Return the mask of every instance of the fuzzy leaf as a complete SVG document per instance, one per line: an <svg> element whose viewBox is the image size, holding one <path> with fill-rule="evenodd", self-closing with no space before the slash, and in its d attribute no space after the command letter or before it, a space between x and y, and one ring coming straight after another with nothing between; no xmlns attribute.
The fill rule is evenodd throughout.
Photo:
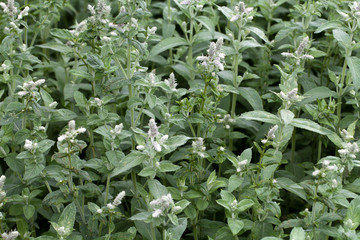
<svg viewBox="0 0 360 240"><path fill-rule="evenodd" d="M248 120L254 120L262 122L270 123L280 125L280 120L276 115L263 111L256 110L256 111L247 112L242 114L240 117L241 118Z"/></svg>
<svg viewBox="0 0 360 240"><path fill-rule="evenodd" d="M300 227L297 227L293 228L293 229L290 234L290 240L305 240L305 231Z"/></svg>
<svg viewBox="0 0 360 240"><path fill-rule="evenodd" d="M183 45L187 45L188 43L185 39L178 37L170 37L172 38L168 38L164 39L161 41L151 49L150 53L150 57L157 55L171 48L177 47Z"/></svg>
<svg viewBox="0 0 360 240"><path fill-rule="evenodd" d="M228 224L231 231L234 236L238 234L243 228L244 226L244 222L238 219L236 219L228 218Z"/></svg>
<svg viewBox="0 0 360 240"><path fill-rule="evenodd" d="M354 56L352 57L347 57L346 60L350 70L352 79L353 81L354 86L356 89L357 91L360 87L360 59Z"/></svg>
<svg viewBox="0 0 360 240"><path fill-rule="evenodd" d="M148 158L148 156L138 151L132 151L132 152L121 159L117 167L111 172L110 177L114 177L127 171L133 168L134 167L139 165Z"/></svg>
<svg viewBox="0 0 360 240"><path fill-rule="evenodd" d="M240 94L245 100L249 102L249 103L254 110L263 110L263 105L262 100L259 94L255 89L247 87L241 87L238 89Z"/></svg>

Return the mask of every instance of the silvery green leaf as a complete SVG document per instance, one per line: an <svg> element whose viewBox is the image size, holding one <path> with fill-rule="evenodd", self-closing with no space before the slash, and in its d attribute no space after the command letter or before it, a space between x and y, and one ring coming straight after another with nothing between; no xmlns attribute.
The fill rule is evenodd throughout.
<svg viewBox="0 0 360 240"><path fill-rule="evenodd" d="M293 228L290 234L290 240L305 240L305 231L300 227L296 227L294 228Z"/></svg>
<svg viewBox="0 0 360 240"><path fill-rule="evenodd" d="M241 221L242 220L229 218L227 219L229 227L233 235L237 235L243 228L244 227L244 223Z"/></svg>
<svg viewBox="0 0 360 240"><path fill-rule="evenodd" d="M282 119L285 125L285 126L290 124L294 118L295 115L290 110L282 109L280 112L281 119Z"/></svg>
<svg viewBox="0 0 360 240"><path fill-rule="evenodd" d="M240 117L241 118L248 120L254 120L262 122L271 123L276 125L280 125L281 123L279 118L275 115L264 111L256 110L255 111L247 112L242 114Z"/></svg>

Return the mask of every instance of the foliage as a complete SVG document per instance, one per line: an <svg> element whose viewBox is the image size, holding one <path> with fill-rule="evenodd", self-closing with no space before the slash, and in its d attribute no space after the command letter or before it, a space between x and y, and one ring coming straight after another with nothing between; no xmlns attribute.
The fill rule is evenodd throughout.
<svg viewBox="0 0 360 240"><path fill-rule="evenodd" d="M359 119L360 79L360 2L338 1L264 0L255 1L213 0L117 0L79 0L7 0L0 3L0 73L0 172L0 230L2 239L50 240L55 239L81 240L140 239L152 240L209 239L260 239L265 240L300 239L360 239Z"/></svg>

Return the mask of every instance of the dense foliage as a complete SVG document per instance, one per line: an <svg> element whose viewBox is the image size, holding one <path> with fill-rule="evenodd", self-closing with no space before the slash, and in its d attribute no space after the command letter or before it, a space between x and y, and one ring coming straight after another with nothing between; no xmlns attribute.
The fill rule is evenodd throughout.
<svg viewBox="0 0 360 240"><path fill-rule="evenodd" d="M244 2L232 0L95 0L4 0L0 4L0 101L0 232L2 239L74 240L145 239L149 240L210 239L298 240L311 239L360 239L359 125L357 121L360 113L360 3L338 0L249 0Z"/></svg>

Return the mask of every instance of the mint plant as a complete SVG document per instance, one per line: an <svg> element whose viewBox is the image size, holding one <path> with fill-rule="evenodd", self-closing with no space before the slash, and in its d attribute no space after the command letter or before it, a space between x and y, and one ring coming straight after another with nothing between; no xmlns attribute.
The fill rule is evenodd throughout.
<svg viewBox="0 0 360 240"><path fill-rule="evenodd" d="M152 0L31 1L3 0L0 4L0 95L0 212L0 235L2 239L42 240L46 239L93 240L130 239L165 240L196 239L258 239L262 240L301 239L359 239L360 210L359 149L359 97L360 78L359 33L360 1L304 1L268 0L254 1Z"/></svg>

